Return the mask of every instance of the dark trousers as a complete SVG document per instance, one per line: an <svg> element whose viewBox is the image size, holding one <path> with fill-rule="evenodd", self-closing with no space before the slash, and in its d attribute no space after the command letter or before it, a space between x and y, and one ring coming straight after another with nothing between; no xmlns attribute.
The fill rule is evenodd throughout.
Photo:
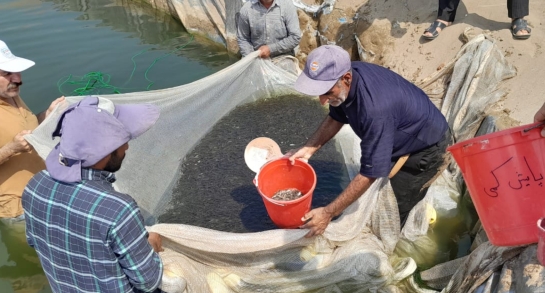
<svg viewBox="0 0 545 293"><path fill-rule="evenodd" d="M457 8L461 0L439 0L438 14L437 18L448 22L454 22ZM513 19L525 17L529 14L529 0L507 0L508 17Z"/></svg>
<svg viewBox="0 0 545 293"><path fill-rule="evenodd" d="M430 184L427 184L440 172L446 157L446 149L448 145L452 144L452 135L448 129L442 139L437 143L427 148L415 153L411 154L403 166L394 177L389 180L397 200L400 217L401 226L403 227L406 221L410 211L415 205L425 197Z"/></svg>

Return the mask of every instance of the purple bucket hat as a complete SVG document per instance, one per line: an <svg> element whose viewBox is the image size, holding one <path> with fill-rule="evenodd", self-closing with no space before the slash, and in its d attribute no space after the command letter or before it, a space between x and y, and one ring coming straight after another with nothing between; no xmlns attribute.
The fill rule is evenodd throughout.
<svg viewBox="0 0 545 293"><path fill-rule="evenodd" d="M303 71L296 81L294 86L296 90L304 94L314 96L322 95L329 91L336 83L338 79L351 69L351 63L349 54L345 50L338 46L334 45L325 45L319 47L311 52L308 56L306 62L305 67Z"/></svg>
<svg viewBox="0 0 545 293"><path fill-rule="evenodd" d="M135 104L115 105L108 99L96 97L88 97L69 107L59 118L56 128L52 133L52 137L61 136L60 142L50 153L46 159L46 168L52 178L62 182L72 183L81 181L81 168L92 166L130 140L134 139L148 130L158 119L160 111L157 106L150 104Z"/></svg>

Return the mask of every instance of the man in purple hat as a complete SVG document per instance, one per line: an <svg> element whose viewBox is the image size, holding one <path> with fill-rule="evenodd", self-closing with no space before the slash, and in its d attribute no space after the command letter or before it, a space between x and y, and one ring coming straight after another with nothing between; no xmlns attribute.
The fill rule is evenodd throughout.
<svg viewBox="0 0 545 293"><path fill-rule="evenodd" d="M333 217L340 215L343 210L359 198L377 178L388 176L392 168L399 158L409 154L408 159L400 170L391 178L390 182L397 199L401 224L403 226L411 209L425 196L429 183L435 176L443 164L446 147L452 141L447 121L422 90L392 71L377 65L363 62L351 62L348 53L340 47L332 45L325 45L313 50L308 56L304 70L295 83L295 89L307 95L318 96L322 105L329 104L329 114L303 147L290 156L290 160L299 159L307 160L339 131L344 124L348 124L361 139L361 167L359 173L339 196L327 206L314 209L305 215L303 220L308 222L301 227L310 229L307 237L322 234Z"/></svg>
<svg viewBox="0 0 545 293"><path fill-rule="evenodd" d="M155 292L160 284L162 276L162 263L157 253L161 248L161 237L157 234L147 232L138 206L132 197L114 190L112 183L116 180L114 173L120 169L128 147L128 141L146 132L159 118L159 108L151 104L129 105L115 105L109 100L96 97L88 97L69 107L60 117L52 137L60 136L60 141L46 158L46 170L40 172L31 179L23 192L23 206L25 214L27 241L36 250L53 292Z"/></svg>

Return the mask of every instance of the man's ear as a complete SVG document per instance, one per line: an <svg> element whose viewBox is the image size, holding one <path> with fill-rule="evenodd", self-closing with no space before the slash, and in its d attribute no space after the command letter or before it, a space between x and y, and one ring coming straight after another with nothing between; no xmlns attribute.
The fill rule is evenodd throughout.
<svg viewBox="0 0 545 293"><path fill-rule="evenodd" d="M342 79L346 86L350 86L352 80L352 76L351 72L349 72L345 73L342 77Z"/></svg>

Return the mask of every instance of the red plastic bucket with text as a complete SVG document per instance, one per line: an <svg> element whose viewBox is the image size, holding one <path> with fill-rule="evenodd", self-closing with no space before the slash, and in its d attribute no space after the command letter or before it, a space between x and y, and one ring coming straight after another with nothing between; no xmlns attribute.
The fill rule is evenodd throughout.
<svg viewBox="0 0 545 293"><path fill-rule="evenodd" d="M297 228L303 224L302 217L310 210L313 192L316 185L316 175L314 169L307 163L296 159L294 165L285 157L265 163L260 170L254 182L263 200L269 216L275 225L281 228ZM272 199L275 193L281 190L296 188L304 195L297 199L289 201L281 201Z"/></svg>
<svg viewBox="0 0 545 293"><path fill-rule="evenodd" d="M468 140L460 142L448 148L461 169L465 181L484 229L491 243L497 246L511 246L535 243L539 240L536 231L536 223L545 213L545 138L541 137L540 133L543 126L537 123L517 127L481 136Z"/></svg>

